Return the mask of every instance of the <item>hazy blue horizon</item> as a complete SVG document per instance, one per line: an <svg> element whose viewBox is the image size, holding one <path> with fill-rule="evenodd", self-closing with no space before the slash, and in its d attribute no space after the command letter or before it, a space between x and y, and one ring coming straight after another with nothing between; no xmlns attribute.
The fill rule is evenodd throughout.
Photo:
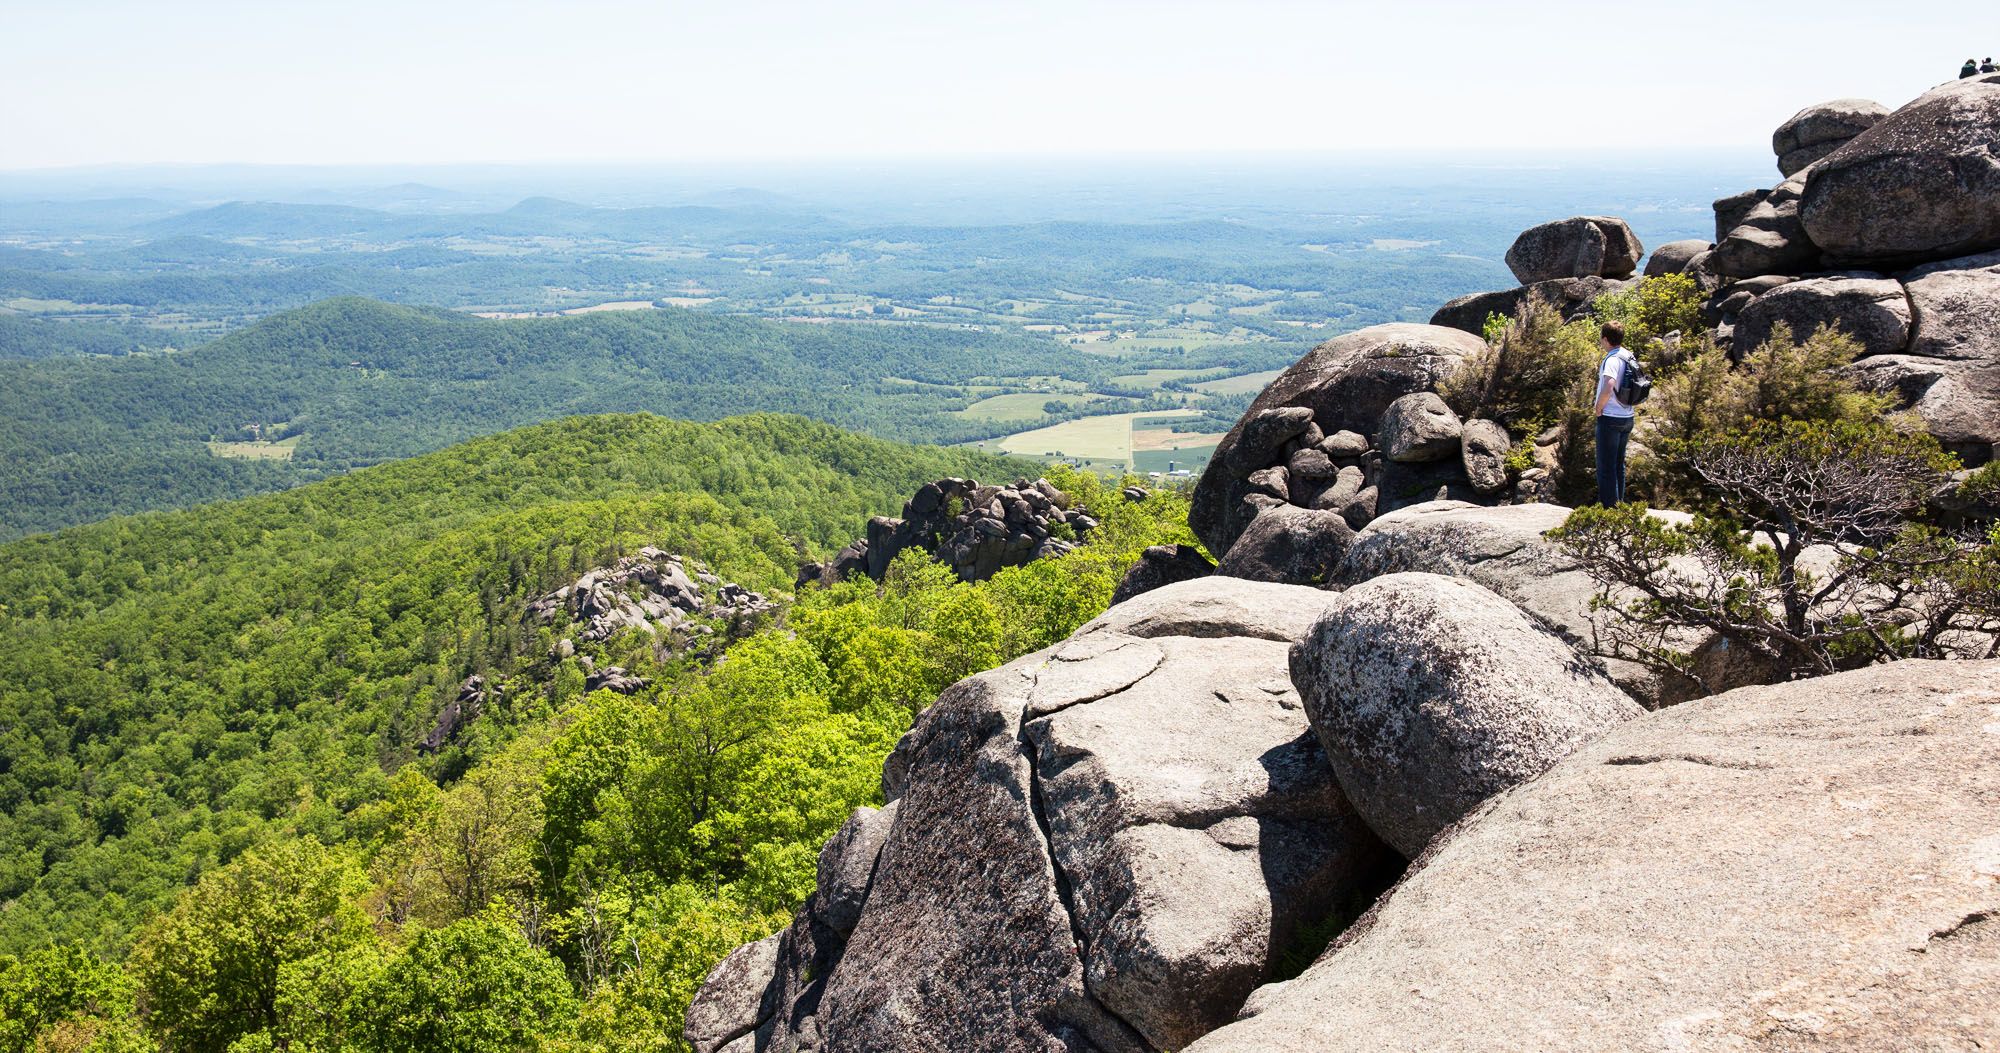
<svg viewBox="0 0 2000 1053"><path fill-rule="evenodd" d="M461 163L485 159L637 161L939 156L1094 155L1440 147L1477 152L1499 149L1758 148L1791 112L1824 99L1863 96L1895 106L1954 76L1967 51L2000 52L1990 5L1944 0L1898 9L1894 34L1882 33L1879 4L1826 0L1806 10L1693 0L1666 7L1555 0L1528 8L1453 0L1388 5L1294 0L1026 0L1003 6L868 0L832 5L753 0L725 6L580 0L558 6L497 0L357 1L252 5L233 0L75 0L59 5L14 5L0 50L0 170L112 163ZM1773 51L1810 60L1767 60L1755 42L1782 41ZM1980 26L1994 27L1995 41L1966 40Z"/></svg>

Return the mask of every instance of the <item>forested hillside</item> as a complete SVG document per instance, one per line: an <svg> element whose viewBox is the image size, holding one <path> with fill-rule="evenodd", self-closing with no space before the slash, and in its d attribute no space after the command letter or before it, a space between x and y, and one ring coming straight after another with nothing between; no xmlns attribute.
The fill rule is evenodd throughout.
<svg viewBox="0 0 2000 1053"><path fill-rule="evenodd" d="M10 946L47 934L112 939L186 880L285 817L333 837L342 814L376 794L465 675L508 664L536 642L522 610L529 596L621 549L652 543L705 560L728 578L765 591L788 588L796 552L843 542L869 514L892 511L916 484L943 474L996 474L1002 462L951 451L895 446L793 418L748 417L705 426L639 415L570 420L514 432L279 494L181 512L120 519L0 547L0 746L6 876L0 882Z"/></svg>
<svg viewBox="0 0 2000 1053"><path fill-rule="evenodd" d="M176 506L281 487L537 421L575 414L641 411L704 421L744 412L794 412L886 437L948 442L981 429L949 414L965 403L922 385L952 385L977 377L1020 377L1117 371L1089 363L1056 343L1014 336L917 327L800 326L672 311L618 312L505 322L345 298L282 314L199 349L172 355L0 362L0 539L113 514ZM211 448L210 440L260 440Z"/></svg>
<svg viewBox="0 0 2000 1053"><path fill-rule="evenodd" d="M1187 541L1185 498L1167 491L1135 503L1089 475L1057 475L1100 523L1080 550L972 585L910 553L881 588L867 580L812 592L733 644L719 666L665 651L631 629L596 643L528 616L532 598L646 544L702 561L726 579L782 595L798 553L819 552L938 475L1012 476L1019 465L970 453L883 443L796 418L756 416L698 425L642 415L581 418L535 426L280 493L178 512L123 518L0 547L0 845L0 1030L9 1050L60 1034L96 1049L676 1049L685 1000L724 951L777 927L811 886L817 846L858 805L879 803L881 761L914 714L957 678L1058 640L1105 606L1116 578L1146 544ZM414 747L465 678L478 673L493 691L482 715L446 750L423 756ZM584 689L592 661L646 676L653 685L632 695Z"/></svg>

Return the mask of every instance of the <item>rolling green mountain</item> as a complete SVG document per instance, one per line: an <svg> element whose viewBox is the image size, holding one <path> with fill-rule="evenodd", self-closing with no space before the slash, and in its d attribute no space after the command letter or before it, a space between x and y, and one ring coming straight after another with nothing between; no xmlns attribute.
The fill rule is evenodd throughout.
<svg viewBox="0 0 2000 1053"><path fill-rule="evenodd" d="M175 507L276 489L525 424L576 414L641 411L704 421L744 412L791 412L890 438L945 442L982 434L980 423L950 416L966 402L955 389L929 389L985 377L1090 376L1118 368L1086 361L1054 341L924 326L792 325L671 310L606 312L555 318L500 321L348 298L286 312L212 343L179 354L0 362L0 540L128 512Z"/></svg>
<svg viewBox="0 0 2000 1053"><path fill-rule="evenodd" d="M650 544L706 562L722 577L768 593L788 589L797 556L847 541L870 514L891 513L918 484L943 475L1014 476L1024 465L967 452L887 443L795 417L749 416L702 424L628 415L574 418L517 430L279 493L181 511L120 518L0 547L0 954L66 938L110 949L200 872L279 832L336 843L351 837L354 809L381 796L464 678L478 672L497 684L532 667L536 689L508 691L488 707L466 740L429 763L445 779L583 692L573 660L551 669L549 630L528 616L526 602L619 554ZM612 656L660 677L648 646Z"/></svg>

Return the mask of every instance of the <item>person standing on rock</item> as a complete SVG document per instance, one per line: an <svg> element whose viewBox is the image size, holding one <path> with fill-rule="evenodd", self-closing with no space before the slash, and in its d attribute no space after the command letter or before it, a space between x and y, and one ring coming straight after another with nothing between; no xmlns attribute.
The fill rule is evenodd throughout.
<svg viewBox="0 0 2000 1053"><path fill-rule="evenodd" d="M1626 451L1634 425L1635 409L1619 399L1619 391L1636 359L1623 346L1626 331L1621 323L1613 321L1604 323L1600 330L1600 348L1606 353L1598 373L1595 406L1596 472L1599 504L1610 508L1625 500Z"/></svg>

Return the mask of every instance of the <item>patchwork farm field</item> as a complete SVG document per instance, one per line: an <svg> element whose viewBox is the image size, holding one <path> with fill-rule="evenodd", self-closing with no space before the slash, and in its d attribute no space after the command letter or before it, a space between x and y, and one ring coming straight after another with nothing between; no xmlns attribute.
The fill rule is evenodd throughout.
<svg viewBox="0 0 2000 1053"><path fill-rule="evenodd" d="M1147 463L1194 457L1199 451L1203 462L1221 436L1208 431L1177 431L1176 422L1202 417L1199 410L1185 409L1107 414L1087 417L1018 433L978 445L989 451L1070 461L1089 467L1110 470L1135 469L1135 460L1143 454ZM1166 470L1162 467L1142 470Z"/></svg>

